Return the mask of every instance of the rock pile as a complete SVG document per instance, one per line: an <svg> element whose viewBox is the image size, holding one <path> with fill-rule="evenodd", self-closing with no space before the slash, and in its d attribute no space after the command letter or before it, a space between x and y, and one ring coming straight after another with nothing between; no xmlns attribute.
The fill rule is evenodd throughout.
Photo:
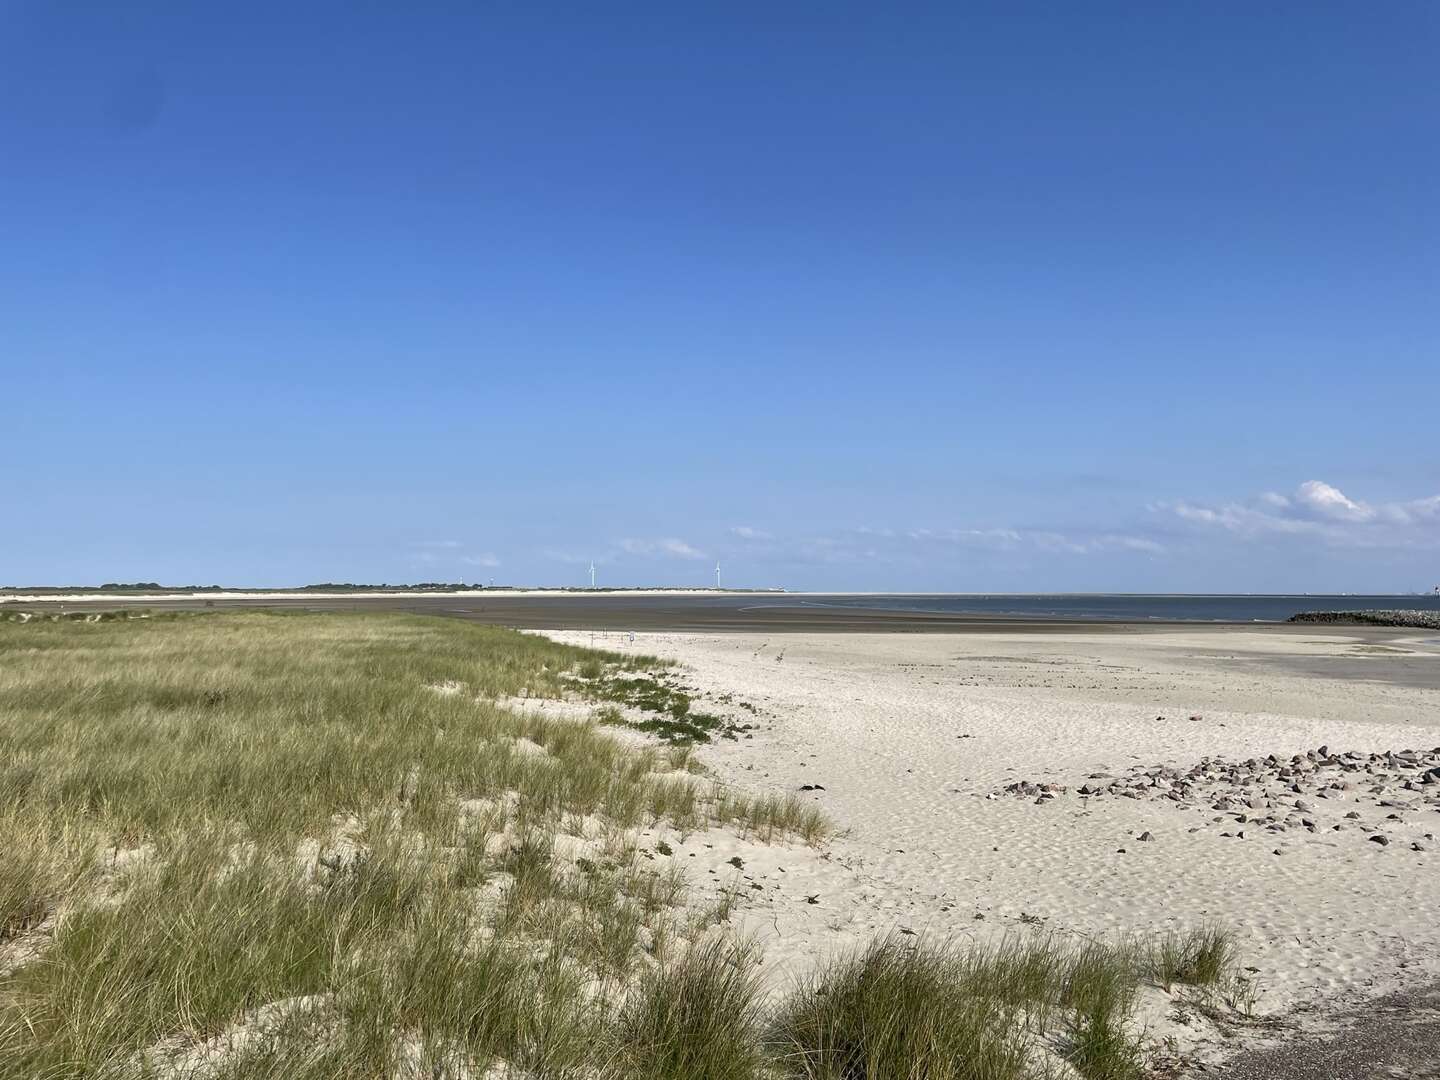
<svg viewBox="0 0 1440 1080"><path fill-rule="evenodd" d="M1037 803L1044 803L1069 790L1066 786L1050 783L1037 783L1030 781L1018 781L1004 786L1002 793L1006 795L1034 798Z"/></svg>
<svg viewBox="0 0 1440 1080"><path fill-rule="evenodd" d="M1304 612L1292 616L1286 621L1292 623L1319 623L1358 624L1429 629L1440 629L1440 612L1416 610L1356 610L1358 611Z"/></svg>
<svg viewBox="0 0 1440 1080"><path fill-rule="evenodd" d="M1425 850L1440 819L1440 749L1335 753L1323 746L1300 754L1229 761L1223 757L1206 757L1190 767L1163 765L1133 767L1123 776L1095 773L1073 791L1082 798L1163 801L1178 808L1221 815L1208 818L1210 824L1243 826L1234 836L1249 833L1349 833L1383 847L1400 837L1412 850ZM1038 803L1048 802L1072 789L1057 784L1014 781L995 794L1032 798Z"/></svg>

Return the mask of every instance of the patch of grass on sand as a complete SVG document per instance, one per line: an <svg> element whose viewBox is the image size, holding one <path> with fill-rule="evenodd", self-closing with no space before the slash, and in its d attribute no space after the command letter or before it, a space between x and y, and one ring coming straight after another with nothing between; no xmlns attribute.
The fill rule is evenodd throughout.
<svg viewBox="0 0 1440 1080"><path fill-rule="evenodd" d="M1008 1080L1026 1075L1027 1052L1017 1011L1004 1000L1003 993L975 992L976 955L943 946L908 943L896 937L877 941L857 955L836 962L804 983L786 1004L776 1024L776 1053L790 1076L824 1080L900 1078L949 1075L987 1080Z"/></svg>
<svg viewBox="0 0 1440 1080"><path fill-rule="evenodd" d="M646 658L631 657L624 668L611 668L597 662L586 661L576 668L574 686L592 700L610 702L643 713L641 719L628 719L620 709L612 707L600 711L601 723L628 727L676 744L708 743L716 738L737 739L754 725L716 714L694 711L692 697L658 661L647 667Z"/></svg>
<svg viewBox="0 0 1440 1080"><path fill-rule="evenodd" d="M956 1080L1009 1080L1054 1075L1060 1062L1088 1080L1137 1080L1145 1074L1146 1053L1134 1012L1142 985L1148 978L1148 953L1133 943L1070 942L1049 935L1009 939L991 947L966 947L899 937L885 938L816 972L783 1003L772 1026L771 1049L785 1075L800 1080L905 1080L917 1076L952 1077ZM1214 957L1218 930L1207 929L1176 937ZM1219 979L1227 978L1232 960L1227 952Z"/></svg>
<svg viewBox="0 0 1440 1080"><path fill-rule="evenodd" d="M1177 984L1195 987L1217 987L1229 977L1234 967L1236 952L1232 934L1228 930L1212 925L1205 925L1185 932L1171 931L1153 941L1143 958L1144 970L1148 977L1167 990Z"/></svg>
<svg viewBox="0 0 1440 1080"><path fill-rule="evenodd" d="M721 718L707 714L686 714L679 716L671 714L646 714L641 719L629 720L618 708L606 707L597 712L597 722L607 726L624 727L654 736L664 742L680 745L704 744L712 741L712 733L723 728L726 723Z"/></svg>
<svg viewBox="0 0 1440 1080"><path fill-rule="evenodd" d="M760 983L755 973L753 952L720 939L713 939L695 946L679 961L648 976L620 1012L614 1031L614 1052L610 1067L628 1080L754 1080L769 1073L762 1037L764 1019Z"/></svg>

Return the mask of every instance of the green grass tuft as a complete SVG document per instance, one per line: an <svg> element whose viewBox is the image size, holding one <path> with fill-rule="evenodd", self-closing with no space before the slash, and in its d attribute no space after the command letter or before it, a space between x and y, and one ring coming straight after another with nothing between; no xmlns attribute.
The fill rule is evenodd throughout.
<svg viewBox="0 0 1440 1080"><path fill-rule="evenodd" d="M1177 984L1198 987L1217 987L1226 980L1234 966L1236 951L1232 934L1228 930L1211 925L1205 925L1185 932L1169 931L1150 946L1144 962L1145 973L1156 983L1168 990Z"/></svg>
<svg viewBox="0 0 1440 1080"><path fill-rule="evenodd" d="M1028 1054L1016 1024L1016 1015L998 996L975 982L971 958L950 948L887 937L855 956L837 961L803 984L785 1005L776 1023L774 1047L787 1076L816 1080L910 1080L919 1076L958 1080L1016 1080L1025 1075Z"/></svg>
<svg viewBox="0 0 1440 1080"><path fill-rule="evenodd" d="M762 1008L752 952L727 940L717 939L697 945L670 968L657 971L640 985L623 1007L614 1028L615 1046L611 1067L614 1076L634 1080L754 1080L768 1073L762 1048Z"/></svg>

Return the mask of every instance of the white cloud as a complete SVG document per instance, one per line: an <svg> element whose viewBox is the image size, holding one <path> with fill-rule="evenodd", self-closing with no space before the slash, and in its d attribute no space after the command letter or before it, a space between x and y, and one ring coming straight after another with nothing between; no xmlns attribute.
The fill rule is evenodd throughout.
<svg viewBox="0 0 1440 1080"><path fill-rule="evenodd" d="M1125 550L1150 553L1160 552L1164 548L1159 542L1149 537L1107 532L1038 530L1005 528L986 529L910 530L904 535L911 541L996 550L1017 550L1032 549L1046 552L1085 555L1108 550Z"/></svg>
<svg viewBox="0 0 1440 1080"><path fill-rule="evenodd" d="M1204 506L1181 502L1158 504L1154 509L1168 511L1189 522L1221 528L1234 533L1245 535L1281 532L1295 533L1316 531L1317 523L1288 517L1271 510L1231 503L1217 506ZM1266 505L1277 510L1283 509L1272 502Z"/></svg>
<svg viewBox="0 0 1440 1080"><path fill-rule="evenodd" d="M1123 535L1101 537L1099 541L1101 547L1108 547L1156 554L1165 551L1164 546L1157 541L1147 537Z"/></svg>
<svg viewBox="0 0 1440 1080"><path fill-rule="evenodd" d="M1341 521L1369 521L1375 516L1375 511L1364 504L1353 501L1338 489L1322 481L1312 480L1301 484L1295 495L1294 502L1320 516Z"/></svg>
<svg viewBox="0 0 1440 1080"><path fill-rule="evenodd" d="M460 540L429 540L412 543L411 562L418 565L431 566L440 566L461 564L478 567L497 567L501 564L497 556L490 552L480 552L468 554L461 553L466 545Z"/></svg>
<svg viewBox="0 0 1440 1080"><path fill-rule="evenodd" d="M1155 554L1165 550L1162 544L1150 537L1115 533L1081 534L1046 532L1021 533L1022 540L1043 550L1068 552L1073 554L1086 555L1107 551L1128 551Z"/></svg>
<svg viewBox="0 0 1440 1080"><path fill-rule="evenodd" d="M1281 535L1311 538L1331 546L1412 548L1417 547L1440 547L1440 535L1426 523L1440 520L1440 495L1405 501L1370 503L1352 498L1328 482L1313 480L1302 483L1291 497L1267 492L1248 502L1234 502L1208 506L1181 502L1162 503L1154 507L1195 525L1221 529L1247 539Z"/></svg>
<svg viewBox="0 0 1440 1080"><path fill-rule="evenodd" d="M607 561L606 555L591 556L577 551L555 548L544 548L539 553L541 557L547 560L564 563L587 564L592 560L598 565Z"/></svg>
<svg viewBox="0 0 1440 1080"><path fill-rule="evenodd" d="M953 529L935 530L922 528L907 530L904 535L907 539L918 542L937 542L955 545L1012 547L1021 543L1023 538L1020 532L1012 529L1000 528L978 529Z"/></svg>
<svg viewBox="0 0 1440 1080"><path fill-rule="evenodd" d="M869 563L923 565L988 555L1089 557L1104 552L1152 556L1166 551L1160 540L1144 534L1086 530L1054 530L999 527L975 528L912 528L900 530L865 527L844 530L833 534L777 539L770 550L771 557L803 563L846 565Z"/></svg>
<svg viewBox="0 0 1440 1080"><path fill-rule="evenodd" d="M620 548L628 554L643 556L664 556L688 559L707 559L706 554L683 540L671 537L651 539L624 539L619 542Z"/></svg>
<svg viewBox="0 0 1440 1080"><path fill-rule="evenodd" d="M1402 508L1412 520L1435 520L1440 521L1440 495L1419 499L1403 504Z"/></svg>
<svg viewBox="0 0 1440 1080"><path fill-rule="evenodd" d="M768 532L747 526L735 526L730 529L731 534L743 540L758 541L770 540L774 537Z"/></svg>

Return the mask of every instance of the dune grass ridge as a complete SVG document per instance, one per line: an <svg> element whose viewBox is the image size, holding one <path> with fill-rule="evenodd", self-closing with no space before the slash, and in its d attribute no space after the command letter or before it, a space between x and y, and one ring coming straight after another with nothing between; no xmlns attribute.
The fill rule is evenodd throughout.
<svg viewBox="0 0 1440 1080"><path fill-rule="evenodd" d="M651 658L617 658L556 645L543 638L452 621L389 616L243 614L36 622L0 625L0 1076L123 1075L397 1075L397 1070L484 1069L494 1061L561 1076L592 1062L606 1003L624 1001L627 986L706 929L707 913L689 904L683 874L637 856L632 831L660 821L683 831L723 823L767 839L819 837L826 826L814 809L787 798L750 798L705 779L686 747L637 748L618 743L596 725L515 714L490 702L520 694L558 696L571 669L588 662L643 670Z"/></svg>

